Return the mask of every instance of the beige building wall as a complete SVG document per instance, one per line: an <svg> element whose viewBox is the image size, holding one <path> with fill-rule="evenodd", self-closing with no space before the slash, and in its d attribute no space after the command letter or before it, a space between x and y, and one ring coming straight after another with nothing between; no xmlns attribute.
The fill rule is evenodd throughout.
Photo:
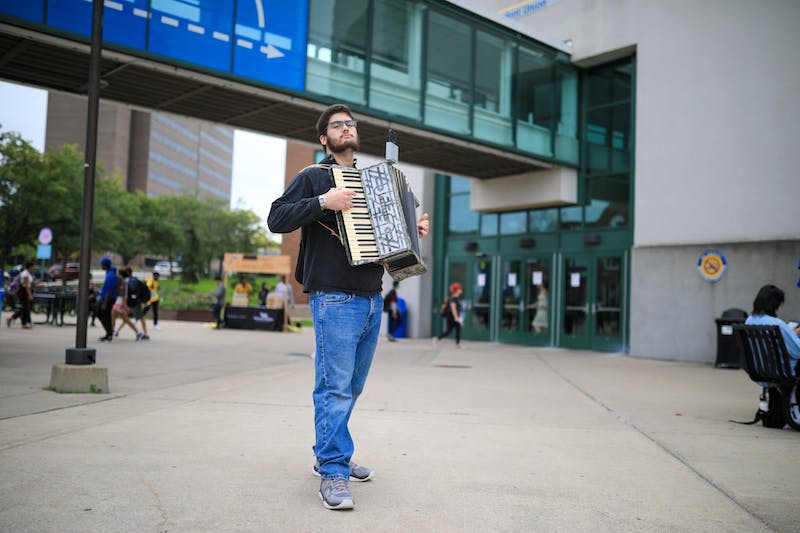
<svg viewBox="0 0 800 533"><path fill-rule="evenodd" d="M140 191L152 196L168 194L188 193L196 196L217 198L227 206L230 201L233 159L233 128L177 116L140 111L118 104L101 101L98 123L98 159L101 163L105 176L116 174L122 177L123 185L129 192ZM49 92L45 149L51 149L66 144L76 144L81 153L85 152L87 98Z"/></svg>
<svg viewBox="0 0 800 533"><path fill-rule="evenodd" d="M118 174L125 177L128 170L128 146L130 142L131 111L125 107L101 101L99 112L98 123L97 159L101 162L104 175ZM56 149L65 144L76 145L81 154L85 153L86 137L86 126L88 105L86 97L80 97L50 91L48 95L47 123L45 137L45 150Z"/></svg>

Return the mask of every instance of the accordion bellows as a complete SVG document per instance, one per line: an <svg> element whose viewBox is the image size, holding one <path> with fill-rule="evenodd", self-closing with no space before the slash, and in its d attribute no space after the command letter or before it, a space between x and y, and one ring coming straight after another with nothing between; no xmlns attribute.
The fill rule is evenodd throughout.
<svg viewBox="0 0 800 533"><path fill-rule="evenodd" d="M406 177L387 161L360 170L333 165L329 168L334 187L341 187L354 191L353 206L350 210L336 212L339 234L346 249L349 262L353 266L373 262L382 263L394 280L399 281L408 277L425 273L427 269L420 256L416 214L417 200L409 186Z"/></svg>

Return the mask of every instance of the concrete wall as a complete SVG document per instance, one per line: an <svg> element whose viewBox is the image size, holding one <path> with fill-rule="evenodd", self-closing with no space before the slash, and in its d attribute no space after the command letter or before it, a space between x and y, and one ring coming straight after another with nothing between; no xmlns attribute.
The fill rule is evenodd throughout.
<svg viewBox="0 0 800 533"><path fill-rule="evenodd" d="M716 318L726 308L737 307L750 311L754 296L761 285L772 282L785 290L788 298L780 316L800 318L800 289L796 287L800 254L800 151L795 148L800 131L800 71L797 67L797 51L800 47L800 2L789 0L750 1L742 0L672 0L589 0L556 2L528 16L511 21L502 16L495 1L465 0L460 5L572 54L573 63L586 67L636 52L636 132L634 208L634 247L632 251L630 352L640 356L714 362L716 355ZM714 285L700 278L696 266L699 255L710 248L722 252L728 260L728 273Z"/></svg>
<svg viewBox="0 0 800 533"><path fill-rule="evenodd" d="M793 0L748 1L744 0L672 0L599 0L561 1L514 21L501 16L497 3L486 0L465 0L459 5L569 52L577 65L590 65L636 50L635 245L642 246L793 239L800 235L800 219L796 215L800 191L800 151L795 148L800 129L800 73L795 52L800 49L800 2Z"/></svg>
<svg viewBox="0 0 800 533"><path fill-rule="evenodd" d="M97 157L103 168L103 176L118 174L125 178L128 170L128 151L131 117L131 112L128 108L101 100L98 121ZM48 96L47 121L45 144L45 150L57 149L66 144L77 145L80 154L85 153L86 131L86 120L88 104L86 97L81 97L49 91Z"/></svg>
<svg viewBox="0 0 800 533"><path fill-rule="evenodd" d="M751 313L753 301L759 288L766 284L774 284L786 292L786 302L779 310L779 316L787 320L800 318L800 288L795 285L799 277L800 243L799 239L794 241L745 243L719 243L701 246L639 247L633 249L632 258L630 353L638 356L658 358L713 362L717 352L717 335L715 319L726 309L739 308ZM712 284L701 277L697 269L697 261L701 254L710 248L722 253L727 261L727 270L719 281Z"/></svg>

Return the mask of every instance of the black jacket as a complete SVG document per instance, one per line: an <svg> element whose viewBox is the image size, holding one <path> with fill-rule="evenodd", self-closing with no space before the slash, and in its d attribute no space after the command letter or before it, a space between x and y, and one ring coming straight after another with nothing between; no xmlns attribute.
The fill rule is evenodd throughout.
<svg viewBox="0 0 800 533"><path fill-rule="evenodd" d="M327 192L333 186L329 170L311 166L297 174L280 198L273 201L268 218L268 228L275 233L288 233L302 227L300 264L298 270L302 270L303 292L326 291L337 291L356 294L362 296L371 296L381 292L384 269L382 265L372 263L353 267L349 263L342 242L319 222L338 232L335 212L328 210L322 211L317 197ZM330 156L319 163L325 165L336 164L334 157Z"/></svg>

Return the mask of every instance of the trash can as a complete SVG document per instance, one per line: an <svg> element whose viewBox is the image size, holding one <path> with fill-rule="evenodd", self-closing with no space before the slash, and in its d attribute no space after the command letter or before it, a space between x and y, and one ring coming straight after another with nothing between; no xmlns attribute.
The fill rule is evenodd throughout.
<svg viewBox="0 0 800 533"><path fill-rule="evenodd" d="M717 327L717 353L715 366L719 368L727 368L740 369L740 359L739 350L733 332L733 325L744 323L747 317L747 313L743 309L732 308L724 311L720 318L715 319Z"/></svg>
<svg viewBox="0 0 800 533"><path fill-rule="evenodd" d="M407 322L407 309L405 300L399 297L397 301L398 310L400 314L400 324L394 334L395 338L406 338Z"/></svg>

